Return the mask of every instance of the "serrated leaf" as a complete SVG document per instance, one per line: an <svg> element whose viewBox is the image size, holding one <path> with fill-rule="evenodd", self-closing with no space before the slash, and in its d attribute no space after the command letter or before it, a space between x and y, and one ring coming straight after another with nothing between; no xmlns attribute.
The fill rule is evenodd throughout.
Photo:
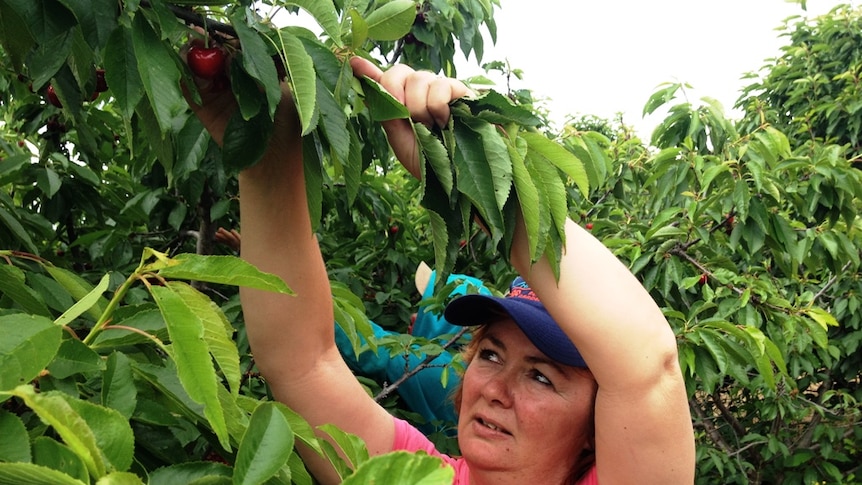
<svg viewBox="0 0 862 485"><path fill-rule="evenodd" d="M14 214L6 211L4 208L0 207L0 223L4 224L11 233L32 253L38 253L38 250L32 240L28 232L21 224Z"/></svg>
<svg viewBox="0 0 862 485"><path fill-rule="evenodd" d="M312 227L312 231L316 231L319 226L322 213L323 191L323 161L322 150L318 135L315 131L312 136L304 137L302 142L304 171L306 186L306 194Z"/></svg>
<svg viewBox="0 0 862 485"><path fill-rule="evenodd" d="M222 158L226 172L235 174L257 163L264 155L274 126L273 121L265 111L261 111L249 120L245 120L240 111L236 111L231 116L226 127L223 141Z"/></svg>
<svg viewBox="0 0 862 485"><path fill-rule="evenodd" d="M262 402L253 412L247 429L241 440L234 467L233 484L238 485L256 485L262 483L277 473L286 463L293 451L294 436L290 427L284 416L273 402Z"/></svg>
<svg viewBox="0 0 862 485"><path fill-rule="evenodd" d="M202 321L177 293L168 287L152 286L150 291L166 322L171 341L171 354L176 363L179 379L191 399L204 406L204 413L223 447L227 450L231 448L223 410L218 398L218 384L214 366L204 339L204 329Z"/></svg>
<svg viewBox="0 0 862 485"><path fill-rule="evenodd" d="M103 363L100 356L86 345L79 340L75 339L65 339L62 343L53 361L48 365L48 369L51 375L59 379L64 379L73 375L81 373L95 373L100 372L103 368Z"/></svg>
<svg viewBox="0 0 862 485"><path fill-rule="evenodd" d="M651 95L644 107L642 115L645 116L654 112L659 107L674 98L676 92L680 89L682 85L678 83L673 83L659 90Z"/></svg>
<svg viewBox="0 0 862 485"><path fill-rule="evenodd" d="M233 340L233 329L224 314L218 306L204 294L187 284L176 282L170 282L169 287L178 294L190 309L200 318L204 328L204 337L210 353L215 360L224 376L229 388L234 396L238 394L242 375L240 367L238 350Z"/></svg>
<svg viewBox="0 0 862 485"><path fill-rule="evenodd" d="M149 475L149 485L186 485L195 483L200 479L223 477L231 477L233 472L232 468L224 464L215 462L187 462L161 467L151 471Z"/></svg>
<svg viewBox="0 0 862 485"><path fill-rule="evenodd" d="M437 485L453 483L455 473L453 467L444 465L440 458L411 452L398 451L373 457L358 467L354 473L341 482L345 485L361 485L375 483L398 483L416 485Z"/></svg>
<svg viewBox="0 0 862 485"><path fill-rule="evenodd" d="M182 279L238 286L289 294L294 294L282 279L272 274L263 272L239 257L229 256L200 255L188 253L182 253L172 258L173 265L159 269L159 274L165 278Z"/></svg>
<svg viewBox="0 0 862 485"><path fill-rule="evenodd" d="M325 424L317 427L319 430L327 434L333 441L346 458L348 462L354 469L360 466L369 459L368 451L363 440L359 437L330 424Z"/></svg>
<svg viewBox="0 0 862 485"><path fill-rule="evenodd" d="M5 410L0 409L0 434L3 438L0 442L0 462L31 462L30 438L23 422L19 417Z"/></svg>
<svg viewBox="0 0 862 485"><path fill-rule="evenodd" d="M287 5L293 5L301 8L310 14L332 41L339 47L343 45L341 41L341 25L338 19L338 14L334 4L331 0L282 0L280 3Z"/></svg>
<svg viewBox="0 0 862 485"><path fill-rule="evenodd" d="M481 140L477 140L471 130L455 120L454 128L456 147L454 161L456 176L456 185L459 191L465 195L478 211L488 229L495 244L499 241L502 235L504 225L501 210L497 205L496 192L490 167L491 161L487 160ZM505 163L512 163L506 159Z"/></svg>
<svg viewBox="0 0 862 485"><path fill-rule="evenodd" d="M374 40L381 41L395 41L405 36L410 30L416 15L416 3L412 0L394 0L384 4L365 17L368 28L368 37Z"/></svg>
<svg viewBox="0 0 862 485"><path fill-rule="evenodd" d="M21 314L0 315L0 332L3 336L0 342L0 390L4 391L13 389L36 378L39 374L54 358L60 346L62 335L62 329L56 326L48 319L42 316Z"/></svg>
<svg viewBox="0 0 862 485"><path fill-rule="evenodd" d="M531 261L537 261L540 255L537 251L539 238L540 220L539 193L530 175L520 151L510 144L508 148L513 170L513 179L517 196L526 230ZM527 145L524 141L519 138L515 141Z"/></svg>
<svg viewBox="0 0 862 485"><path fill-rule="evenodd" d="M334 165L341 166L347 162L350 150L350 134L347 128L347 118L342 109L337 103L332 93L321 83L317 83L317 105L319 112L319 120L318 125L322 130L329 144L332 153L331 160Z"/></svg>
<svg viewBox="0 0 862 485"><path fill-rule="evenodd" d="M267 99L269 117L272 118L282 96L280 83L275 65L267 45L260 34L250 28L246 22L245 9L236 9L229 16L232 25L236 31L242 46L241 58L244 69L252 77L260 82ZM293 48L293 45L287 45L288 49ZM290 56L290 50L285 52ZM302 120L302 112L299 116ZM300 45L300 50L304 51Z"/></svg>
<svg viewBox="0 0 862 485"><path fill-rule="evenodd" d="M24 272L17 267L6 264L0 264L0 293L6 296L28 313L49 317L51 313L44 301L41 295L26 285Z"/></svg>
<svg viewBox="0 0 862 485"><path fill-rule="evenodd" d="M37 465L30 463L0 463L0 483L20 485L87 485L87 483L76 479L62 472L43 466Z"/></svg>
<svg viewBox="0 0 862 485"><path fill-rule="evenodd" d="M84 419L94 436L102 457L106 460L107 471L126 471L132 464L134 448L134 435L129 422L125 417L115 410L108 408L61 393L57 392L80 417Z"/></svg>
<svg viewBox="0 0 862 485"><path fill-rule="evenodd" d="M545 159L562 171L572 179L584 197L588 197L589 193L589 180L583 165L581 161L570 152L559 144L538 133L529 132L525 132L520 135L528 142L529 151Z"/></svg>
<svg viewBox="0 0 862 485"><path fill-rule="evenodd" d="M102 380L101 401L103 406L116 410L127 419L131 417L136 406L137 389L135 385L131 365L129 359L126 355L120 352L114 352L107 358Z"/></svg>
<svg viewBox="0 0 862 485"><path fill-rule="evenodd" d="M507 147L500 133L494 125L480 120L465 120L465 124L474 131L481 141L485 153L485 157L488 161L492 176L495 197L498 208L502 210L511 193L512 181L512 165Z"/></svg>
<svg viewBox="0 0 862 485"><path fill-rule="evenodd" d="M366 77L362 77L362 83L365 103L368 109L372 121L379 122L395 119L404 119L409 118L409 112L406 107L395 98L377 82Z"/></svg>
<svg viewBox="0 0 862 485"><path fill-rule="evenodd" d="M317 89L317 78L315 74L313 60L306 50L302 42L296 37L288 33L284 33L280 38L284 50L286 63L285 67L288 75L288 80L299 117L302 135L310 133L315 127L313 123L316 103Z"/></svg>
<svg viewBox="0 0 862 485"><path fill-rule="evenodd" d="M144 88L139 71L130 29L126 28L117 28L111 35L110 39L105 48L104 60L105 78L115 99L115 105L119 107L121 113L126 120L130 120L144 93Z"/></svg>
<svg viewBox="0 0 862 485"><path fill-rule="evenodd" d="M465 98L455 101L452 105L453 111L460 105L464 105L479 118L492 123L506 125L510 123L514 123L523 127L534 127L541 124L541 120L534 114L530 110L523 107L514 105L508 97L493 90L489 90L480 96L472 99Z"/></svg>
<svg viewBox="0 0 862 485"><path fill-rule="evenodd" d="M176 53L169 50L167 46L163 43L147 21L144 15L136 15L134 19L131 38L135 57L143 86L149 100L161 133L166 133L171 129L174 118L188 108L179 87L180 72L175 61ZM152 68L159 65L158 69Z"/></svg>
<svg viewBox="0 0 862 485"><path fill-rule="evenodd" d="M141 478L134 473L126 472L112 472L101 478L97 481L95 485L145 485Z"/></svg>
<svg viewBox="0 0 862 485"><path fill-rule="evenodd" d="M53 392L37 394L30 385L17 387L12 393L19 398L59 435L62 439L84 462L90 475L97 478L106 474L106 465L102 458L102 453L98 446L95 435L85 419L74 410L61 393Z"/></svg>
<svg viewBox="0 0 862 485"><path fill-rule="evenodd" d="M434 175L445 193L451 194L453 189L454 179L452 165L448 152L442 142L435 136L430 131L424 124L418 123L413 123L419 145L420 151L424 157L425 162L431 167Z"/></svg>
<svg viewBox="0 0 862 485"><path fill-rule="evenodd" d="M565 225L568 218L568 210L566 190L558 171L543 157L534 158L535 152L527 151L527 166L536 187L540 187L547 202L546 206L538 208L540 213L545 212L550 215L550 224L547 229L548 233L539 232L539 239L547 237L552 228L556 228L556 233L562 237L565 233Z"/></svg>
<svg viewBox="0 0 862 485"><path fill-rule="evenodd" d="M56 440L45 436L39 436L33 440L33 463L39 465L48 467L66 474L85 483L89 483L89 473L84 462L72 449Z"/></svg>

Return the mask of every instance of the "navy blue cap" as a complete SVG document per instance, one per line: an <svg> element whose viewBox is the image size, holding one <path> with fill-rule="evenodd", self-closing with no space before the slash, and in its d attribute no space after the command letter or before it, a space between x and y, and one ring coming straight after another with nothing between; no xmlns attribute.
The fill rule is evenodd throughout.
<svg viewBox="0 0 862 485"><path fill-rule="evenodd" d="M579 351L547 311L534 292L521 277L517 277L510 286L509 291L505 297L498 297L476 294L462 296L449 303L444 312L445 319L454 325L469 326L490 323L494 317L493 309L508 314L534 345L547 356L558 362L569 366L586 368L587 366Z"/></svg>

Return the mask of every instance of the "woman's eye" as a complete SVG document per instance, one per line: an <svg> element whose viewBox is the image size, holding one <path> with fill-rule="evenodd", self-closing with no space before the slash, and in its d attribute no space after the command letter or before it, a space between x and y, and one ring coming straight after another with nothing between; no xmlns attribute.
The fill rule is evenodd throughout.
<svg viewBox="0 0 862 485"><path fill-rule="evenodd" d="M549 386L553 385L551 381L543 374L537 370L533 370L532 373L532 377L537 381L545 385Z"/></svg>
<svg viewBox="0 0 862 485"><path fill-rule="evenodd" d="M499 362L500 360L499 355L495 351L488 349L482 349L479 353L479 357L483 360L494 362Z"/></svg>

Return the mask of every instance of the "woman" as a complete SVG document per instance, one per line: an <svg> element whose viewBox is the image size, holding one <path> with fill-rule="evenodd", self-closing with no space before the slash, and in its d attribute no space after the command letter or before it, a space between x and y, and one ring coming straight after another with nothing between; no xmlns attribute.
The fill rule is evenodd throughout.
<svg viewBox="0 0 862 485"><path fill-rule="evenodd" d="M470 485L521 483L564 484L586 467L586 483L689 483L693 481L694 441L683 377L678 366L675 339L662 313L633 275L596 239L571 221L566 226L567 241L557 281L547 260L531 265L523 224L517 229L510 260L532 290L520 289L517 293L541 299L533 314L546 315L534 321L536 331L570 351L576 347L580 361L565 358L548 347L539 348L522 328L522 317L506 304L464 301L447 311L447 318L463 323L483 323L462 383L459 410L459 443L464 458L457 462L457 484ZM325 266L311 226L307 207L299 129L290 94L285 90L273 137L262 161L239 175L243 243L242 257L262 270L279 275L297 293L295 297L242 288L241 297L249 339L257 363L275 397L303 416L313 426L331 423L362 438L373 456L397 449L417 449L430 446L405 423L397 421L367 395L343 361L334 342L332 299ZM408 108L414 121L445 126L449 116L449 102L468 94L468 88L458 81L397 65L384 72L365 59L351 59L354 73L377 81ZM203 106L191 106L219 144L235 104L230 94L201 83ZM418 154L412 128L406 119L384 123L393 152L411 173L419 177ZM338 477L327 461L305 449L304 461L321 483L338 483Z"/></svg>

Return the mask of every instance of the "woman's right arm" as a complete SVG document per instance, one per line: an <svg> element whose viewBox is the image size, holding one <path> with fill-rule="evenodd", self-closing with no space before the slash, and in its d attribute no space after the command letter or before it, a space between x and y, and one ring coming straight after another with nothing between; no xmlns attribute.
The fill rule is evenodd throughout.
<svg viewBox="0 0 862 485"><path fill-rule="evenodd" d="M324 424L332 424L365 440L371 454L389 452L393 443L394 427L391 416L365 392L342 359L334 342L333 305L327 272L315 235L312 231L306 196L300 135L293 102L285 86L272 140L262 160L239 175L240 209L242 237L241 257L261 270L280 276L297 295L291 296L241 287L240 293L246 327L254 359L275 397L301 415L314 427ZM235 107L230 91L222 92L212 91L204 84L201 107L193 104L192 108L216 141L221 145L226 124ZM331 467L313 452L305 450L302 458L322 483L338 483Z"/></svg>

